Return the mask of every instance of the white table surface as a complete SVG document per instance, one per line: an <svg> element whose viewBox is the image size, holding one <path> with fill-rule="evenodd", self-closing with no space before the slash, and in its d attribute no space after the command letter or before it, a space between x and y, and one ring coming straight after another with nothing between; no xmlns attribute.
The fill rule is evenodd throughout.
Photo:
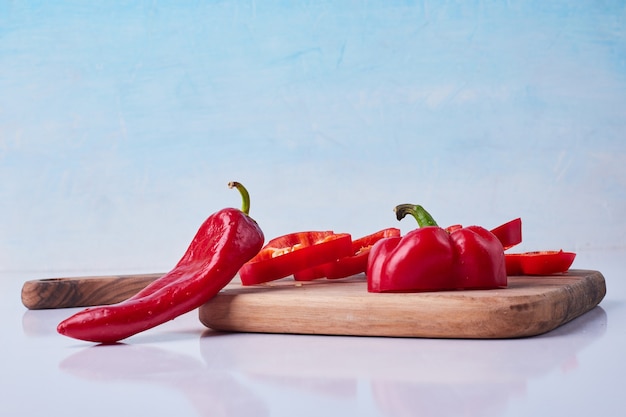
<svg viewBox="0 0 626 417"><path fill-rule="evenodd" d="M158 327L127 339L121 345L99 346L58 335L55 330L57 323L77 309L28 311L20 303L20 280L44 277L26 273L12 273L1 293L2 359L0 414L4 416L37 415L100 416L141 414L155 416L342 416L349 415L372 416L526 416L530 415L619 416L626 406L623 383L626 372L626 286L623 282L622 262L623 252L599 254L579 254L575 264L579 268L600 270L606 278L608 291L600 305L586 314L544 335L516 340L449 340L258 334L217 333L203 327L194 312Z"/></svg>

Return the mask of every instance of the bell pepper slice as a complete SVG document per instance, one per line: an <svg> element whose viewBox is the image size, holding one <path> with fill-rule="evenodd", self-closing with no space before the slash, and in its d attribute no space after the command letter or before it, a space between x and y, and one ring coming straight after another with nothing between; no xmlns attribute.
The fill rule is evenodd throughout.
<svg viewBox="0 0 626 417"><path fill-rule="evenodd" d="M550 275L567 272L572 264L576 256L574 252L567 252L560 250L558 251L537 251L505 255L506 269L508 275Z"/></svg>
<svg viewBox="0 0 626 417"><path fill-rule="evenodd" d="M460 227L456 225L447 230L438 226L430 214L419 205L404 204L396 207L396 216L399 221L409 213L416 219L420 227L403 236L381 239L371 248L366 272L369 292L410 292L464 289L481 289L507 287L507 277L503 247L499 239L491 232L479 226Z"/></svg>
<svg viewBox="0 0 626 417"><path fill-rule="evenodd" d="M522 242L522 225L521 218L517 218L510 221L490 230L500 241L505 251L510 248Z"/></svg>
<svg viewBox="0 0 626 417"><path fill-rule="evenodd" d="M401 232L398 228L386 228L352 241L352 251L350 255L343 257L331 262L315 266L315 267L300 271L294 274L294 278L299 281L307 281L321 278L336 279L352 276L366 271L369 253L372 246L381 239L396 236L400 236Z"/></svg>
<svg viewBox="0 0 626 417"><path fill-rule="evenodd" d="M511 254L507 253L505 256L505 260L507 275L548 275L566 272L572 264L576 253L560 251L537 251ZM522 241L522 228L521 219L517 218L493 229L491 231L501 242L505 251L510 248L518 244Z"/></svg>
<svg viewBox="0 0 626 417"><path fill-rule="evenodd" d="M242 266L239 271L240 278L243 285L255 285L283 278L314 266L333 261L351 254L352 250L352 242L351 235L346 233L335 233L331 231L308 231L293 233L277 237L269 241L259 252L256 256Z"/></svg>

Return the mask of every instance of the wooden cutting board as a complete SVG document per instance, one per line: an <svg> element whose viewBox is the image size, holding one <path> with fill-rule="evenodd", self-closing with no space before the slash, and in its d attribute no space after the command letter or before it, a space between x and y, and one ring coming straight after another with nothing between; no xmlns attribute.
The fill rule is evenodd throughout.
<svg viewBox="0 0 626 417"><path fill-rule="evenodd" d="M262 285L245 287L232 283L199 309L199 320L207 327L222 331L338 335L443 338L512 338L538 335L554 329L585 313L600 303L606 293L605 279L600 272L589 270L571 270L566 274L550 276L510 276L507 289L392 294L388 293L368 293L364 275L338 280L320 280L305 282L297 282L289 278Z"/></svg>
<svg viewBox="0 0 626 417"><path fill-rule="evenodd" d="M150 283L163 275L163 273L99 276L52 278L40 279L27 281L23 284L21 295L23 306L34 310L93 306L98 305L113 304L124 300L134 295Z"/></svg>

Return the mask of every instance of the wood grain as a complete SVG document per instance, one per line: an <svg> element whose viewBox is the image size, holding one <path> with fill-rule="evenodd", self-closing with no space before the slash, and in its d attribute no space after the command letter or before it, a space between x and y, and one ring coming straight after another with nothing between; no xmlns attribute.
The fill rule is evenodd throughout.
<svg viewBox="0 0 626 417"><path fill-rule="evenodd" d="M600 303L606 292L605 279L599 271L571 270L566 274L540 277L509 277L509 285L507 289L396 294L384 293L367 293L364 275L341 280L321 280L297 283L290 278L263 285L243 287L239 284L230 284L215 297L199 309L199 318L204 325L215 330L245 332L372 336L447 338L512 338L538 335L550 331L588 311Z"/></svg>
<svg viewBox="0 0 626 417"><path fill-rule="evenodd" d="M124 300L135 294L152 282L163 275L162 273L149 274L123 275L41 279L28 281L23 284L21 295L23 305L29 309L46 309L78 307L113 304Z"/></svg>

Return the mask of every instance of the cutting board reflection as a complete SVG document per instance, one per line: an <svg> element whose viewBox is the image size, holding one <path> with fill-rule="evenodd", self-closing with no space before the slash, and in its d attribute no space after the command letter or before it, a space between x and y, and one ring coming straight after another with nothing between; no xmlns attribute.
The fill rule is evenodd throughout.
<svg viewBox="0 0 626 417"><path fill-rule="evenodd" d="M392 294L386 293L368 293L364 275L338 280L319 280L307 282L297 282L289 278L262 285L244 287L239 284L231 284L198 310L200 321L207 327L222 331L278 333L371 336L448 338L512 338L538 335L552 330L585 313L600 303L606 292L605 279L599 271L583 270L570 270L567 274L551 276L509 276L509 286L505 289Z"/></svg>

